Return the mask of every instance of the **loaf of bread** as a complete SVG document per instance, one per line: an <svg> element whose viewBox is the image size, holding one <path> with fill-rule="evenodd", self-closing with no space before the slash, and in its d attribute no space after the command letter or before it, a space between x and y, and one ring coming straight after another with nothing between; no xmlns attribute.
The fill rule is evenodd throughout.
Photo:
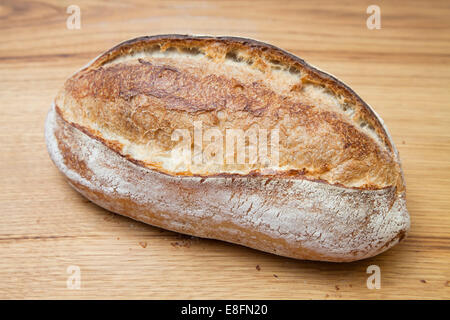
<svg viewBox="0 0 450 320"><path fill-rule="evenodd" d="M158 227L195 236L223 240L291 258L341 262L367 258L383 252L403 239L411 226L405 198L405 184L397 151L380 117L350 88L332 76L309 65L299 58L276 47L250 39L230 37L208 37L177 35L162 35L134 39L120 44L106 52L68 79L56 98L46 120L45 133L49 154L59 170L66 176L70 185L88 199L106 209Z"/></svg>

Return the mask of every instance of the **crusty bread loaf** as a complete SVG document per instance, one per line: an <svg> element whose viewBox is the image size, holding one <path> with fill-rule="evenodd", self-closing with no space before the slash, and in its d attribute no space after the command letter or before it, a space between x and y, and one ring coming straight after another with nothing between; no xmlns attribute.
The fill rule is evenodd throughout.
<svg viewBox="0 0 450 320"><path fill-rule="evenodd" d="M51 158L75 189L95 203L111 211L163 228L196 236L223 240L294 258L330 261L351 261L370 257L386 250L404 238L409 228L409 216L406 208L404 180L397 151L382 121L373 110L348 87L335 78L310 66L300 59L274 46L244 38L163 35L133 39L123 43L106 52L68 79L56 98L46 120L46 141ZM195 128L200 123L202 132L211 132L226 137L230 128L244 131L244 161L227 161L238 159L238 136L223 155L215 150L208 155L218 161L206 161L206 150L197 147L203 146L205 136L196 137ZM253 146L247 133L254 129L267 134L266 139L258 137L276 157L249 157ZM174 135L180 129L186 129L194 140L189 142L188 150L193 152L193 159L181 152Z"/></svg>

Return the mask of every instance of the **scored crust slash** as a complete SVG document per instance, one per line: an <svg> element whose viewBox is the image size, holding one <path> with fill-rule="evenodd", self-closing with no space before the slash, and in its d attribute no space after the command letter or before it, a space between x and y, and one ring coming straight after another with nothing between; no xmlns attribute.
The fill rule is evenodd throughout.
<svg viewBox="0 0 450 320"><path fill-rule="evenodd" d="M410 226L410 219L406 207L405 184L397 150L380 117L352 90L336 78L309 65L299 58L276 47L254 40L231 37L207 37L179 35L160 35L129 40L107 51L68 79L56 97L46 120L45 135L50 157L74 188L91 201L109 210L152 225L194 236L218 239L293 258L342 262L367 258L383 252L405 238ZM231 129L243 130L244 134L234 134L231 144L237 148L219 148L226 140L219 140ZM195 139L179 149L180 135L174 136L178 129L183 129ZM268 150L277 150L277 161L262 161ZM204 131L199 140L195 137L194 122L201 122ZM248 132L253 129L264 130L264 134L252 135ZM193 155L202 161L187 161L186 155ZM269 136L276 131L276 140ZM205 145L198 149L198 141Z"/></svg>

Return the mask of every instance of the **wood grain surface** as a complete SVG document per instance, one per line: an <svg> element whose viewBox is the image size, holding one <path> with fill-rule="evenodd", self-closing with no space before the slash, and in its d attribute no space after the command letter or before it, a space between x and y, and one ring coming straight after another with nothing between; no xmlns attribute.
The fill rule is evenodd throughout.
<svg viewBox="0 0 450 320"><path fill-rule="evenodd" d="M349 299L450 298L450 5L449 1L193 1L31 1L1 0L0 5L0 285L0 298L140 298L157 299L172 298ZM349 85L378 112L385 121L400 152L406 178L408 207L412 220L411 233L405 242L377 257L353 263L341 264L297 261L217 241L186 237L150 226L110 213L89 202L70 188L48 157L43 134L45 116L56 93L66 78L100 53L122 41L139 36L163 33L233 35L253 38L274 44L337 76ZM381 30L370 30L366 27L367 7L375 3L381 7ZM72 31L66 27L68 5L78 5L81 10L81 29ZM369 290L366 285L369 265L378 265L381 270L381 289ZM67 288L68 266L79 266L81 273L81 289Z"/></svg>

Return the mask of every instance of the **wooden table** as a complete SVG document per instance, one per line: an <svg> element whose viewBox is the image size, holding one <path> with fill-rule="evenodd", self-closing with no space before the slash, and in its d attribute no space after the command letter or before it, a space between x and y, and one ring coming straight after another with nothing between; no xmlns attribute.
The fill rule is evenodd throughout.
<svg viewBox="0 0 450 320"><path fill-rule="evenodd" d="M319 299L450 298L450 1L376 1L381 7L381 30L368 30L366 8L375 1L219 1L133 1L19 1L8 0L0 2L0 155L0 298L244 298ZM372 105L385 121L400 152L407 183L408 206L412 219L411 233L406 241L380 256L355 263L335 264L292 260L213 240L193 239L136 222L106 211L89 202L70 188L48 157L43 136L44 120L52 100L65 78L103 51L126 39L160 33L181 33L243 36L262 40L286 49L342 79ZM68 30L66 9L73 3L81 8L81 29ZM366 285L368 265L378 265L381 269L381 289L369 290ZM67 288L68 266L79 266L81 274L81 289Z"/></svg>

